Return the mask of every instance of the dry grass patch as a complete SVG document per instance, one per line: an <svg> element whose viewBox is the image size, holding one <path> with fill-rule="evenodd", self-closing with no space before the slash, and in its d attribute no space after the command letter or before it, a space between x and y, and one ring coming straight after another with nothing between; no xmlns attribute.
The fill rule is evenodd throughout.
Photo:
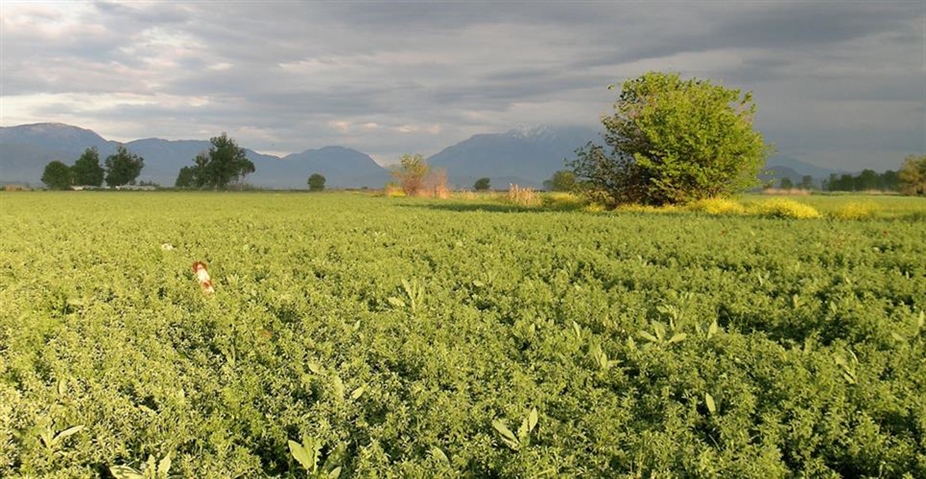
<svg viewBox="0 0 926 479"><path fill-rule="evenodd" d="M527 187L522 188L515 184L511 184L506 197L506 201L519 206L528 207L537 207L542 205L543 201L541 196L531 188Z"/></svg>

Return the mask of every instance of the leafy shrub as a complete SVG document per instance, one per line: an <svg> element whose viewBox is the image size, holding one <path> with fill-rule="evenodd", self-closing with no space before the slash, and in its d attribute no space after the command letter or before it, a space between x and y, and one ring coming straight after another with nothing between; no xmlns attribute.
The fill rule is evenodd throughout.
<svg viewBox="0 0 926 479"><path fill-rule="evenodd" d="M807 219L818 218L822 216L817 209L809 205L785 198L777 198L761 202L753 206L752 212L760 216L780 218Z"/></svg>

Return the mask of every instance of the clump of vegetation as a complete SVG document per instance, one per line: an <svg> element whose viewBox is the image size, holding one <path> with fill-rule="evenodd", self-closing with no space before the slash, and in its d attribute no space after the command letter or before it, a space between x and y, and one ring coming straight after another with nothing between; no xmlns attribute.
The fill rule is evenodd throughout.
<svg viewBox="0 0 926 479"><path fill-rule="evenodd" d="M684 80L677 74L651 72L624 83L615 107L615 115L602 118L607 147L591 143L577 151L578 158L572 164L578 184L593 200L607 204L635 203L651 205L683 204L700 199L729 195L757 184L757 176L771 150L759 132L753 129L753 119L756 109L751 93L714 85L708 80L694 79Z"/></svg>
<svg viewBox="0 0 926 479"><path fill-rule="evenodd" d="M307 179L307 184L310 192L319 192L325 190L326 178L322 175L318 173L314 173Z"/></svg>
<svg viewBox="0 0 926 479"><path fill-rule="evenodd" d="M585 204L584 198L572 193L557 191L556 191L542 195L542 202L544 207L559 210L571 210L579 208Z"/></svg>
<svg viewBox="0 0 926 479"><path fill-rule="evenodd" d="M543 201L541 196L531 188L527 187L521 187L516 184L511 184L505 198L507 202L518 206L527 207L536 207L542 205Z"/></svg>
<svg viewBox="0 0 926 479"><path fill-rule="evenodd" d="M232 184L237 184L240 188L244 183L244 179L247 175L255 172L256 168L254 164L247 156L245 149L238 146L234 139L228 137L224 131L221 135L210 139L211 146L208 151L198 154L193 160L194 165L181 168L175 181L175 186L179 188L206 188L223 190Z"/></svg>
<svg viewBox="0 0 926 479"><path fill-rule="evenodd" d="M635 203L626 203L618 206L615 210L619 212L642 213L655 213L659 214L670 213L674 213L681 211L680 207L673 205L664 205L660 206Z"/></svg>
<svg viewBox="0 0 926 479"><path fill-rule="evenodd" d="M391 174L396 180L404 192L406 196L416 196L425 186L425 180L430 168L422 154L403 154L400 159L399 165L392 168Z"/></svg>
<svg viewBox="0 0 926 479"><path fill-rule="evenodd" d="M746 209L742 204L735 200L727 198L715 198L717 197L698 200L688 205L688 210L707 213L713 215L737 215L746 213Z"/></svg>
<svg viewBox="0 0 926 479"><path fill-rule="evenodd" d="M812 206L792 200L784 198L777 198L756 203L752 207L751 212L760 216L780 218L806 219L819 218L822 216L820 212Z"/></svg>
<svg viewBox="0 0 926 479"><path fill-rule="evenodd" d="M850 202L838 207L832 214L832 216L839 219L852 220L861 220L874 217L876 212L876 208L870 204L855 202Z"/></svg>

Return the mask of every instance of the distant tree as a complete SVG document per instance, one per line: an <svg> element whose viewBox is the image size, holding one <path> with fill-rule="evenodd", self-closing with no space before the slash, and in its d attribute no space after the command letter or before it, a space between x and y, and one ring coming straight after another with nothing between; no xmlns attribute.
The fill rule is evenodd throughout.
<svg viewBox="0 0 926 479"><path fill-rule="evenodd" d="M802 178L800 185L800 188L804 190L809 190L813 189L814 184L813 181L813 177L810 175L803 175Z"/></svg>
<svg viewBox="0 0 926 479"><path fill-rule="evenodd" d="M858 191L862 191L880 189L880 175L872 169L864 169L854 180L854 190Z"/></svg>
<svg viewBox="0 0 926 479"><path fill-rule="evenodd" d="M402 188L407 196L412 196L420 192L424 186L425 179L429 171L429 167L424 157L420 154L404 154L400 159L400 164L391 171L392 176L398 180Z"/></svg>
<svg viewBox="0 0 926 479"><path fill-rule="evenodd" d="M185 166L180 169L179 173L174 186L177 188L194 188L198 187L194 168L189 166Z"/></svg>
<svg viewBox="0 0 926 479"><path fill-rule="evenodd" d="M880 181L882 189L890 191L899 191L899 181L898 172L893 170L886 170L881 176Z"/></svg>
<svg viewBox="0 0 926 479"><path fill-rule="evenodd" d="M609 204L635 202L650 204L683 203L701 198L727 195L757 184L757 176L771 150L765 143L761 134L752 127L756 108L751 94L711 84L708 80L692 79L683 81L678 74L650 72L623 84L621 93L615 105L615 115L601 119L606 131L604 140L611 150L591 143L577 151L578 159L571 164L581 187L597 200Z"/></svg>
<svg viewBox="0 0 926 479"><path fill-rule="evenodd" d="M794 185L793 184L792 180L788 177L782 177L780 180L780 189L784 190L788 190L792 189Z"/></svg>
<svg viewBox="0 0 926 479"><path fill-rule="evenodd" d="M551 191L573 191L576 187L576 177L574 172L567 170L560 170L555 172L549 180L544 181L544 189Z"/></svg>
<svg viewBox="0 0 926 479"><path fill-rule="evenodd" d="M98 151L94 146L86 149L71 168L74 176L74 184L78 185L97 186L102 186L105 176L105 170L100 164L100 160Z"/></svg>
<svg viewBox="0 0 926 479"><path fill-rule="evenodd" d="M141 157L128 151L124 145L119 145L116 153L107 157L105 161L106 171L105 180L107 185L111 187L134 183L144 166L144 159Z"/></svg>
<svg viewBox="0 0 926 479"><path fill-rule="evenodd" d="M910 155L906 157L902 166L898 172L898 176L901 192L908 195L921 195L926 194L926 155Z"/></svg>
<svg viewBox="0 0 926 479"><path fill-rule="evenodd" d="M46 165L41 180L49 189L58 190L68 189L73 183L72 169L61 161L52 161Z"/></svg>
<svg viewBox="0 0 926 479"><path fill-rule="evenodd" d="M490 178L484 177L477 180L474 185L474 191L488 191L491 187L490 182Z"/></svg>
<svg viewBox="0 0 926 479"><path fill-rule="evenodd" d="M233 182L241 183L247 174L254 173L256 169L252 161L247 158L245 149L238 146L234 140L230 138L224 132L219 136L211 138L211 145L208 151L198 154L193 160L194 165L186 168L191 168L186 172L181 169L177 180L187 187L225 189Z"/></svg>
<svg viewBox="0 0 926 479"><path fill-rule="evenodd" d="M310 191L315 192L323 191L325 188L326 178L322 175L318 173L314 173L308 177L307 183Z"/></svg>

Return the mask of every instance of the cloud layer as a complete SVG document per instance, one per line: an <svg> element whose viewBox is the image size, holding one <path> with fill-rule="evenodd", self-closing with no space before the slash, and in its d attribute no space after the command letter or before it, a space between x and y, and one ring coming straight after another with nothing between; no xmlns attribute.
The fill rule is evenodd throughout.
<svg viewBox="0 0 926 479"><path fill-rule="evenodd" d="M1 3L2 126L53 120L90 128L113 140L157 137L172 139L207 138L225 130L241 144L268 153L288 153L335 144L356 148L388 163L406 151L430 154L477 133L503 131L519 125L550 124L597 125L600 116L609 112L616 95L604 87L652 70L670 70L754 92L759 108L757 125L782 153L827 167L895 169L906 154L926 152L926 5L921 2L701 2L178 2L5 2Z"/></svg>

